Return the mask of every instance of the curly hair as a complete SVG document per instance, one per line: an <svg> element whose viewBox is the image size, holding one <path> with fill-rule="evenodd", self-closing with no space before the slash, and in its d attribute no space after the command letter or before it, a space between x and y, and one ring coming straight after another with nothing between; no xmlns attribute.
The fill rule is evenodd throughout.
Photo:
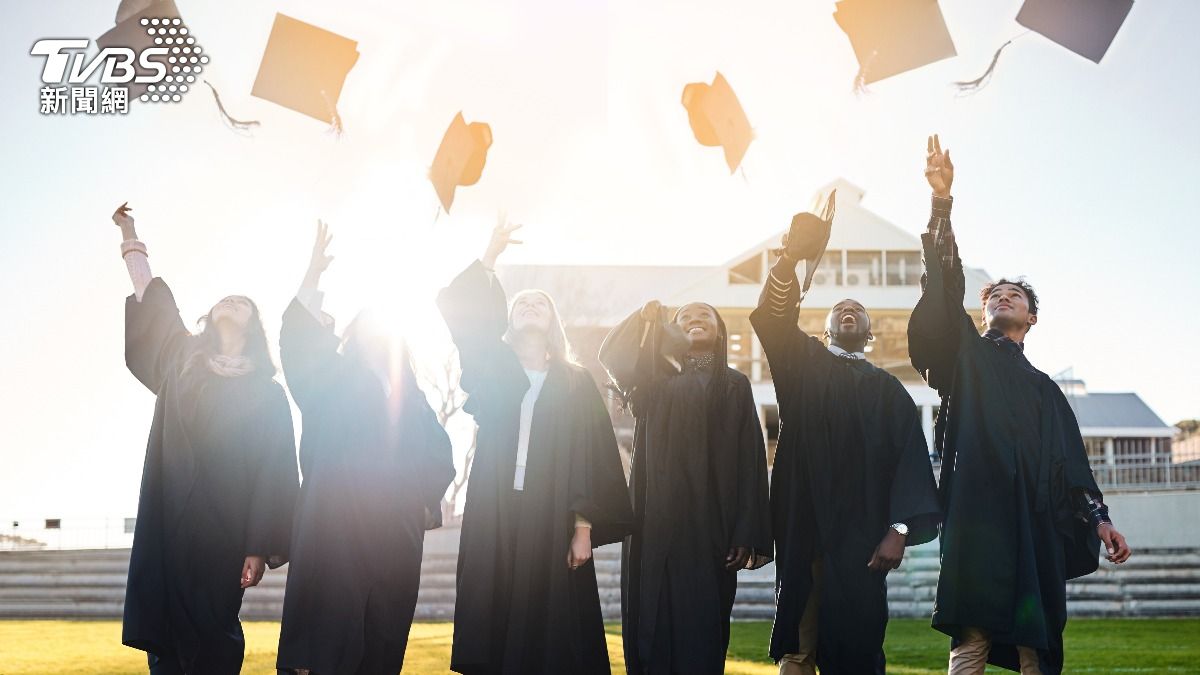
<svg viewBox="0 0 1200 675"><path fill-rule="evenodd" d="M986 309L987 302L990 295L998 286L1005 285L1011 285L1020 289L1025 296L1029 307L1029 313L1036 316L1038 312L1038 297L1036 292L1032 286L1023 278L1019 278L1012 280L1002 278L996 281L987 284L981 289L980 298L982 307Z"/></svg>

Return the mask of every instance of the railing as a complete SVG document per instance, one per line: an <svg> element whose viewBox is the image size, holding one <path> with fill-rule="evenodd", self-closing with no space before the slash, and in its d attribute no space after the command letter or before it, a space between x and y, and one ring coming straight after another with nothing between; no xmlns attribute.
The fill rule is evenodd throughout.
<svg viewBox="0 0 1200 675"><path fill-rule="evenodd" d="M1181 464L1172 464L1163 457L1147 456L1118 456L1114 464L1109 464L1103 458L1091 457L1091 469L1098 485L1104 492L1127 491L1200 490L1200 461ZM933 457L934 475L940 477L940 461Z"/></svg>
<svg viewBox="0 0 1200 675"><path fill-rule="evenodd" d="M0 550L51 550L128 548L132 545L134 518L65 518L52 520L20 518L0 520ZM1118 455L1111 465L1102 458L1092 457L1092 469L1098 485L1106 493L1131 491L1200 490L1200 462L1173 464L1166 461L1167 457ZM935 476L940 476L940 463L934 458L933 467Z"/></svg>
<svg viewBox="0 0 1200 675"><path fill-rule="evenodd" d="M65 517L60 519L43 519L11 518L0 521L0 550L51 550L129 548L132 544L134 518L103 518L91 517L69 518Z"/></svg>
<svg viewBox="0 0 1200 675"><path fill-rule="evenodd" d="M1092 465L1093 473L1099 486L1106 491L1117 490L1157 490L1200 489L1200 462L1192 462L1184 464L1173 464L1160 458L1154 461L1149 457L1140 457L1118 456L1113 465L1093 458Z"/></svg>

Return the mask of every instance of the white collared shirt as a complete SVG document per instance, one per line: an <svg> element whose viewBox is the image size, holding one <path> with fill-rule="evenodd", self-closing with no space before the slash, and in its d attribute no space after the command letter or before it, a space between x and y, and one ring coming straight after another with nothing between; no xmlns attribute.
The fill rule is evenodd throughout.
<svg viewBox="0 0 1200 675"><path fill-rule="evenodd" d="M865 352L849 352L835 345L831 344L828 346L828 350L836 356L860 360L866 360Z"/></svg>
<svg viewBox="0 0 1200 675"><path fill-rule="evenodd" d="M525 369L530 385L523 398L521 408L515 474L513 484L514 490L523 491L533 410L548 375L548 370L537 370Z"/></svg>

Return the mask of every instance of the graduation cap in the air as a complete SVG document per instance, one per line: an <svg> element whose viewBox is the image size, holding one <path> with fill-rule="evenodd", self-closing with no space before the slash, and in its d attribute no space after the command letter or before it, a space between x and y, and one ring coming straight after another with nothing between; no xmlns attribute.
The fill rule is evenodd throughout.
<svg viewBox="0 0 1200 675"><path fill-rule="evenodd" d="M806 260L806 271L802 292L808 292L811 281L828 245L836 209L836 189L830 193L823 206L818 206L819 215L811 212L798 213L793 217L783 250L791 260Z"/></svg>
<svg viewBox="0 0 1200 675"><path fill-rule="evenodd" d="M443 208L449 213L457 187L473 185L479 180L486 161L487 152L492 142L492 133L489 125L481 122L466 123L460 110L453 119L446 131L432 163L429 175Z"/></svg>
<svg viewBox="0 0 1200 675"><path fill-rule="evenodd" d="M735 171L741 162L753 138L753 132L743 109L727 80L718 71L711 85L704 83L690 83L683 88L682 103L687 110L690 126L697 141L706 146L722 146L731 174Z"/></svg>
<svg viewBox="0 0 1200 675"><path fill-rule="evenodd" d="M341 131L341 120L336 107L345 78L358 59L357 42L321 28L277 13L251 94L330 124L336 130Z"/></svg>
<svg viewBox="0 0 1200 675"><path fill-rule="evenodd" d="M840 0L836 5L834 19L849 38L860 67L855 82L855 88L860 89L868 84L954 56L956 51L939 6L937 0Z"/></svg>
<svg viewBox="0 0 1200 675"><path fill-rule="evenodd" d="M1111 44L1133 5L1133 0L1026 0L1016 18L1017 22L1080 55L1096 63L1100 62Z"/></svg>
<svg viewBox="0 0 1200 675"><path fill-rule="evenodd" d="M128 47L138 55L142 50L162 45L155 44L155 36L148 33L147 26L142 24L142 19L180 19L180 14L173 0L121 0L115 20L116 25L96 40L97 46L102 50L108 47ZM147 84L139 83L135 79L126 84L131 101L147 91ZM143 67L139 58L132 65L136 73L136 77L147 77L155 75L155 71ZM166 57L161 57L164 67Z"/></svg>
<svg viewBox="0 0 1200 675"><path fill-rule="evenodd" d="M1031 31L1039 34L1083 57L1097 64L1101 61L1133 6L1133 0L1025 0L1016 18L1018 23ZM984 74L974 80L954 83L961 89L970 90L981 88L994 72L1000 54L1017 38L1013 38L1002 45L995 53L991 63Z"/></svg>

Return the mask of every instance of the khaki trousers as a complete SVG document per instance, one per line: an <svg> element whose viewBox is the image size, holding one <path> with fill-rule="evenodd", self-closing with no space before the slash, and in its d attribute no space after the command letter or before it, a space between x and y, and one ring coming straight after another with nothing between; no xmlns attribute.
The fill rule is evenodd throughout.
<svg viewBox="0 0 1200 675"><path fill-rule="evenodd" d="M799 653L783 655L779 663L779 675L817 675L815 656L816 656L818 636L818 616L819 590L821 574L821 564L819 560L813 562L811 567L812 585L799 626Z"/></svg>
<svg viewBox="0 0 1200 675"><path fill-rule="evenodd" d="M987 659L991 648L991 638L985 631L969 627L963 629L963 638L959 645L951 650L949 662L948 675L982 675L985 671ZM1041 675L1037 652L1030 647L1017 646L1020 663L1020 675Z"/></svg>

